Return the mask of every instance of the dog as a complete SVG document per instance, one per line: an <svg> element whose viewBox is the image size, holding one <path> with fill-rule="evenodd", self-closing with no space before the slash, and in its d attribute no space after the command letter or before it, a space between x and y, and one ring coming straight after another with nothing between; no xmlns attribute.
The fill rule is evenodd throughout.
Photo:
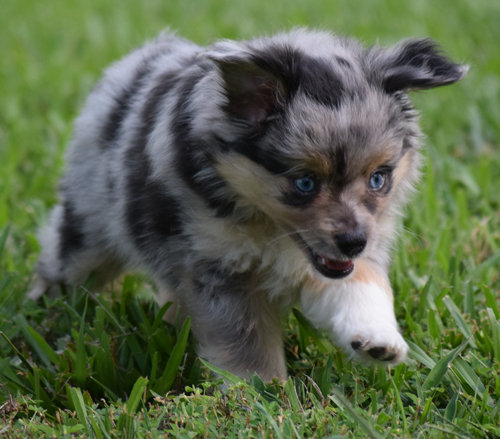
<svg viewBox="0 0 500 439"><path fill-rule="evenodd" d="M99 272L101 286L126 270L144 269L156 283L159 304L173 301L191 319L200 357L243 378L257 372L264 380L287 377L280 318L298 303L310 322L331 334L333 341L355 360L395 365L405 360L408 349L394 315L393 296L388 276L391 249L397 236L396 222L419 177L421 134L408 92L455 83L466 75L467 66L451 62L431 39L407 39L387 49L376 46L366 49L357 41L320 31L296 29L286 33L245 41L219 41L206 49L167 32L110 67L89 96L75 124L74 136L67 153L67 168L61 184L61 199L40 234L42 251L37 267L37 283L29 296L35 299L58 284L80 284L93 272Z"/></svg>

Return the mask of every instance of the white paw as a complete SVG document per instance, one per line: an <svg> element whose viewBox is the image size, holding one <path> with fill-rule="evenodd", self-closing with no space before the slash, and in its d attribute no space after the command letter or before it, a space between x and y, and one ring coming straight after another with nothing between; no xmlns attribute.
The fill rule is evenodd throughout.
<svg viewBox="0 0 500 439"><path fill-rule="evenodd" d="M378 361L387 362L391 364L397 364L405 360L408 352L408 346L396 327L391 326L386 328L374 328L370 331L364 331L355 333L342 343L344 348L354 358L360 361L372 363Z"/></svg>
<svg viewBox="0 0 500 439"><path fill-rule="evenodd" d="M405 360L408 350L408 346L400 333L394 313L392 301L392 293L388 282L353 282L332 283L331 288L325 290L321 296L303 295L302 301L307 317L319 327L328 328L337 344L344 349L351 358L365 363L382 362L397 364Z"/></svg>

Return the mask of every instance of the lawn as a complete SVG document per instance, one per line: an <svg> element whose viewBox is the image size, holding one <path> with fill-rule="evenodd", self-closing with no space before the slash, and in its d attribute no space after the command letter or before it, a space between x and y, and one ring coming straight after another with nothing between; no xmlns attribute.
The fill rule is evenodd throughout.
<svg viewBox="0 0 500 439"><path fill-rule="evenodd" d="M0 15L0 332L0 436L10 438L43 437L132 438L183 437L364 438L500 438L500 40L500 2L488 0L423 0L410 2L374 0L266 1L262 0L122 1L94 0L6 0ZM471 64L470 72L460 84L412 95L426 138L424 174L417 194L407 208L390 275L396 298L396 314L411 349L409 362L390 369L369 368L351 362L308 324L297 310L283 323L290 379L285 383L264 384L257 376L245 383L211 367L233 385L223 394L218 380L196 356L187 321L182 330L165 325L161 318L166 309L159 309L153 299L154 287L142 275L130 274L99 294L87 294L92 281L60 298L26 302L24 296L33 283L33 271L40 248L35 235L57 199L56 188L64 166L64 150L71 136L73 121L104 67L168 26L201 45L219 38L246 38L298 26L320 27L361 39L367 46L377 43L387 46L409 36L432 37L440 42L452 59Z"/></svg>

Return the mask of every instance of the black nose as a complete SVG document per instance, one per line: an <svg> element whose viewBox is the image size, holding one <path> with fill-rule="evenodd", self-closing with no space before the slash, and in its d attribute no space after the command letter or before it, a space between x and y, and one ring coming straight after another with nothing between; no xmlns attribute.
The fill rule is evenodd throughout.
<svg viewBox="0 0 500 439"><path fill-rule="evenodd" d="M351 258L356 256L360 254L364 249L366 245L367 241L365 232L359 231L349 232L337 235L335 239L338 247L343 254Z"/></svg>

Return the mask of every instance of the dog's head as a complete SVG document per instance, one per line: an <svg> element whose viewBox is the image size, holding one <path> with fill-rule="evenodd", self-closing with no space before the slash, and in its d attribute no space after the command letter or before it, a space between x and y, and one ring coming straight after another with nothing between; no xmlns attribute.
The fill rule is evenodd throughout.
<svg viewBox="0 0 500 439"><path fill-rule="evenodd" d="M206 55L217 67L226 129L214 128L216 136L223 146L216 155L216 170L230 188L237 206L258 209L269 217L294 239L320 274L330 278L343 278L352 272L355 258L368 257L384 262L394 234L393 219L418 176L420 131L407 92L455 83L465 75L467 67L455 64L442 55L434 42L424 39L404 41L390 49L374 48L366 50L352 40L331 37L327 34L298 31L269 39L262 39L244 43L225 42L216 44Z"/></svg>

